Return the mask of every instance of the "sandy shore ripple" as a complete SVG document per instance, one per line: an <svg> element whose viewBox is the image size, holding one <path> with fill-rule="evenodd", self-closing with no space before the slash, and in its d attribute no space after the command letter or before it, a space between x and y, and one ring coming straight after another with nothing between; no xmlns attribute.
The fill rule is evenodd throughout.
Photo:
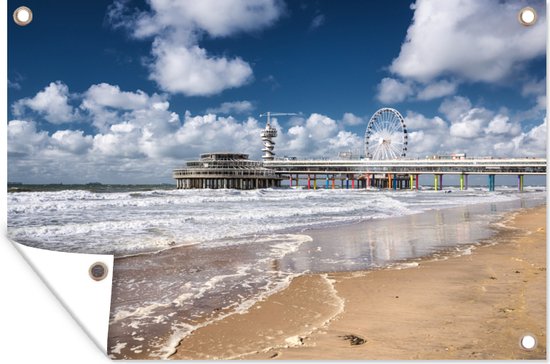
<svg viewBox="0 0 550 364"><path fill-rule="evenodd" d="M304 275L293 280L289 287L255 304L246 313L236 314L197 330L182 341L171 359L274 359L293 360L318 359L546 359L546 205L509 215L504 221L505 226L491 240L494 244L485 244L473 249L472 254L410 264L408 269L388 269L372 271ZM527 333L534 335L538 341L535 349L529 351L520 347L520 338Z"/></svg>

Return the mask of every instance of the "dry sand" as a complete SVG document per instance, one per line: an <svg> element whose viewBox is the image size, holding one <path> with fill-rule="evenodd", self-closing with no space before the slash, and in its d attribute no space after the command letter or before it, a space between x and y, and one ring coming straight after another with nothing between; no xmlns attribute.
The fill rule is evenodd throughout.
<svg viewBox="0 0 550 364"><path fill-rule="evenodd" d="M504 224L509 228L500 230L492 239L498 244L478 246L471 254L434 261L420 261L417 267L399 270L389 269L367 272L317 274L298 277L287 288L254 305L245 314L236 314L197 330L183 340L171 359L282 359L286 360L327 359L546 359L546 205L512 215ZM528 351L519 347L520 338L527 333L533 334L539 342L534 350Z"/></svg>

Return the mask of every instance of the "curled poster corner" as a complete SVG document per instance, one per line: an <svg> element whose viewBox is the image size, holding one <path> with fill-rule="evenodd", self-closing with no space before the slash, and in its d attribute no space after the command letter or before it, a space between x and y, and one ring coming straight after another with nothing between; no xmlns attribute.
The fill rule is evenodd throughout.
<svg viewBox="0 0 550 364"><path fill-rule="evenodd" d="M103 353L107 354L107 344L112 283L113 255L108 255L71 253L46 250L26 246L18 243L12 242L17 249L25 258L39 276ZM100 280L92 279L89 272L91 266L100 261L107 268L105 277Z"/></svg>

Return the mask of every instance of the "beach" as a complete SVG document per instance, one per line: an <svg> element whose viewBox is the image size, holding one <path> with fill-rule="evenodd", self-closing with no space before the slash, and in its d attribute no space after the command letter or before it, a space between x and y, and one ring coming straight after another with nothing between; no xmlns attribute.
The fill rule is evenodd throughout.
<svg viewBox="0 0 550 364"><path fill-rule="evenodd" d="M457 254L450 250L444 254L409 261L383 269L307 274L294 278L288 287L256 303L241 313L231 315L195 330L181 341L170 359L279 359L283 360L328 359L442 359L546 359L546 205L507 213L494 234L470 249ZM520 348L520 338L526 334L533 334L538 341L533 351Z"/></svg>
<svg viewBox="0 0 550 364"><path fill-rule="evenodd" d="M483 246L497 243L502 250L507 242L522 238L523 229L510 229L513 215L545 204L545 188L531 186L523 193L509 187L493 192L478 187L467 190L427 191L316 190L269 189L248 191L139 189L120 187L108 191L78 190L13 193L9 195L10 237L16 241L40 248L70 252L114 254L112 301L109 322L108 355L114 359L225 358L314 358L365 357L365 348L372 357L413 357L406 345L406 335L400 338L401 356L384 346L378 356L374 355L379 336L372 334L370 325L378 325L391 337L398 337L393 320L410 323L411 346L415 347L419 335L435 335L423 327L441 323L424 323L421 308L404 305L414 301L414 292L436 294L425 306L430 313L455 308L462 313L487 306L474 296L471 307L457 305L454 301L435 301L441 294L487 276L469 277L469 257L477 257ZM484 288L491 293L506 280L497 273ZM516 315L518 309L509 302L498 308L503 316ZM433 282L430 271L443 280L443 267L463 270L449 270L450 281ZM528 273L514 261L514 278L526 277ZM377 304L396 310L386 317L378 311ZM449 313L448 326L455 325L460 315ZM398 317L408 310L417 313L417 317ZM373 312L384 319L378 322L367 314ZM344 326L348 316L357 326ZM475 357L480 350L473 349L470 354Z"/></svg>

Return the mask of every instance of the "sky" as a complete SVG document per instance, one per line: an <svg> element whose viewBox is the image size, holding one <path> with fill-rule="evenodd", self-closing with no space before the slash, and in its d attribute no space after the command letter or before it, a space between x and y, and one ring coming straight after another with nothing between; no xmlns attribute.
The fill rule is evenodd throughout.
<svg viewBox="0 0 550 364"><path fill-rule="evenodd" d="M8 181L32 183L172 183L171 171L204 152L248 152L251 158L260 159L262 145L260 134L267 120L259 115L268 111L299 114L279 117L272 121L279 131L274 152L279 156L306 158L335 158L340 152L351 151L356 155L364 154L364 135L371 116L381 107L394 107L404 116L408 131L408 158L422 158L435 154L465 153L469 156L520 157L544 157L546 153L546 22L544 1L461 0L371 1L341 0L237 0L57 1L29 0L24 3L33 11L33 22L23 28L10 21L8 27ZM525 5L538 10L538 22L529 28L518 23L518 11ZM21 4L8 0L9 14Z"/></svg>

